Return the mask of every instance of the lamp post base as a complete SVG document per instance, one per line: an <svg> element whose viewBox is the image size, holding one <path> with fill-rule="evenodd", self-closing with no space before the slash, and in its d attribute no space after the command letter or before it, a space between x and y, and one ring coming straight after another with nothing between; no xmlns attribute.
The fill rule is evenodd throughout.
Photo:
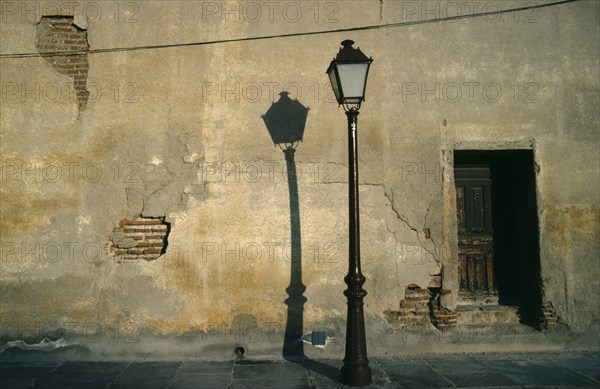
<svg viewBox="0 0 600 389"><path fill-rule="evenodd" d="M367 365L345 365L341 369L341 382L346 385L353 386L361 387L369 385L372 383L372 379L371 368Z"/></svg>
<svg viewBox="0 0 600 389"><path fill-rule="evenodd" d="M349 288L344 293L348 300L348 307L346 337L346 345L344 363L341 369L341 382L350 386L365 386L371 384L372 380L371 370L367 356L367 352L363 306L363 299L367 293L362 287L365 281L365 277L360 274L353 277L349 275L344 278Z"/></svg>

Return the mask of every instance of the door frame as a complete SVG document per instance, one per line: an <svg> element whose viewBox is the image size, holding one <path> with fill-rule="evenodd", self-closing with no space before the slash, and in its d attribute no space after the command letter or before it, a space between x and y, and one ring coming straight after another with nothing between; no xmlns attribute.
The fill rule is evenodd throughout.
<svg viewBox="0 0 600 389"><path fill-rule="evenodd" d="M448 148L442 150L441 156L443 169L442 189L444 209L443 218L444 239L442 253L443 269L443 289L450 291L441 296L441 302L444 307L455 310L459 304L458 292L459 288L458 259L458 232L456 194L456 186L454 174L454 151L478 151L487 152L516 151L520 150L532 152L534 168L538 163L534 140L516 140L518 141L490 142L473 141L469 142L455 142ZM535 168L535 195L538 226L541 221L541 202L538 184L538 172ZM537 244L540 255L540 271L542 272L543 261L541 247L541 229L538 228ZM545 285L541 285L542 290Z"/></svg>

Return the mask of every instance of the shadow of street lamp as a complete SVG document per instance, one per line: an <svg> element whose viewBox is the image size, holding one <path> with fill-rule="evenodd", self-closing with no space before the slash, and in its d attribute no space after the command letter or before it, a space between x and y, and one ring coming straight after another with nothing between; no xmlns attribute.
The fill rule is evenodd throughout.
<svg viewBox="0 0 600 389"><path fill-rule="evenodd" d="M288 297L284 302L287 306L287 317L282 354L285 360L301 364L306 368L335 381L339 378L339 370L334 367L311 359L305 356L303 337L304 333L303 318L304 304L308 301L304 295L306 288L302 281L302 251L297 172L294 157L296 149L303 138L309 108L304 106L297 99L291 100L287 92L282 92L278 101L273 103L269 109L262 117L274 144L280 147L285 155L289 194L290 216L291 250L290 284L286 289Z"/></svg>
<svg viewBox="0 0 600 389"><path fill-rule="evenodd" d="M293 100L289 98L289 93L285 91L279 94L280 97L278 101L273 103L267 111L262 117L274 144L279 146L283 150L291 149L295 150L300 142L302 142L308 114L310 108L304 106L296 99Z"/></svg>
<svg viewBox="0 0 600 389"><path fill-rule="evenodd" d="M289 297L284 301L288 308L286 325L284 337L283 357L288 360L300 363L304 362L303 336L303 309L307 300L304 294L306 287L302 281L302 257L301 234L297 173L294 157L297 146L302 141L309 108L304 106L297 100L290 99L287 92L282 92L278 101L272 104L268 111L262 117L274 144L281 148L285 156L289 194L291 245L291 264L290 283L286 291Z"/></svg>

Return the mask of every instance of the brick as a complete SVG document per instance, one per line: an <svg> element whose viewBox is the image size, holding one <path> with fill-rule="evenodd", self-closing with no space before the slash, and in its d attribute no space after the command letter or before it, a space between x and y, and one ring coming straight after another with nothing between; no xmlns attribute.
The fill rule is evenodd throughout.
<svg viewBox="0 0 600 389"><path fill-rule="evenodd" d="M398 313L394 311L391 311L387 310L383 312L386 317L387 320L389 321L398 320Z"/></svg>
<svg viewBox="0 0 600 389"><path fill-rule="evenodd" d="M161 223L162 222L158 219L137 219L139 220L134 220L129 222L129 224L134 225L160 225Z"/></svg>
<svg viewBox="0 0 600 389"><path fill-rule="evenodd" d="M165 245L163 240L168 230L167 226L163 224L161 219L148 218L150 219L139 218L132 221L126 218L119 222L120 228L117 228L113 235L120 233L136 242L136 246L127 250L127 255L129 256L148 261L154 260L160 256ZM74 63L73 66L80 66ZM158 234L156 231L160 231Z"/></svg>
<svg viewBox="0 0 600 389"><path fill-rule="evenodd" d="M429 302L430 298L430 296L407 296L406 295L405 300L410 301L417 303L423 303L427 304Z"/></svg>
<svg viewBox="0 0 600 389"><path fill-rule="evenodd" d="M427 296L431 293L427 290L406 290L405 293L406 296Z"/></svg>
<svg viewBox="0 0 600 389"><path fill-rule="evenodd" d="M162 248L165 244L166 243L162 240L145 240L145 242L149 243L152 245L148 247L160 247Z"/></svg>
<svg viewBox="0 0 600 389"><path fill-rule="evenodd" d="M148 233L152 231L152 226L140 225L135 225L129 224L131 225L127 225L126 228L137 231L138 232L144 232L144 233L148 232Z"/></svg>
<svg viewBox="0 0 600 389"><path fill-rule="evenodd" d="M150 242L145 241L138 243L139 244L135 247L140 247L157 248L161 248L165 245L161 242Z"/></svg>

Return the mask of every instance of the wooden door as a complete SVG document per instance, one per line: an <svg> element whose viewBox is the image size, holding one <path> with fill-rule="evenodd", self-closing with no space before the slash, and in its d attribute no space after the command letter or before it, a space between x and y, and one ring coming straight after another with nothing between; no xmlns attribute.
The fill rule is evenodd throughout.
<svg viewBox="0 0 600 389"><path fill-rule="evenodd" d="M497 293L494 276L493 251L493 235L491 205L491 191L492 183L489 165L455 166L455 174L457 205L459 272L459 296L464 300L478 302L497 302Z"/></svg>

